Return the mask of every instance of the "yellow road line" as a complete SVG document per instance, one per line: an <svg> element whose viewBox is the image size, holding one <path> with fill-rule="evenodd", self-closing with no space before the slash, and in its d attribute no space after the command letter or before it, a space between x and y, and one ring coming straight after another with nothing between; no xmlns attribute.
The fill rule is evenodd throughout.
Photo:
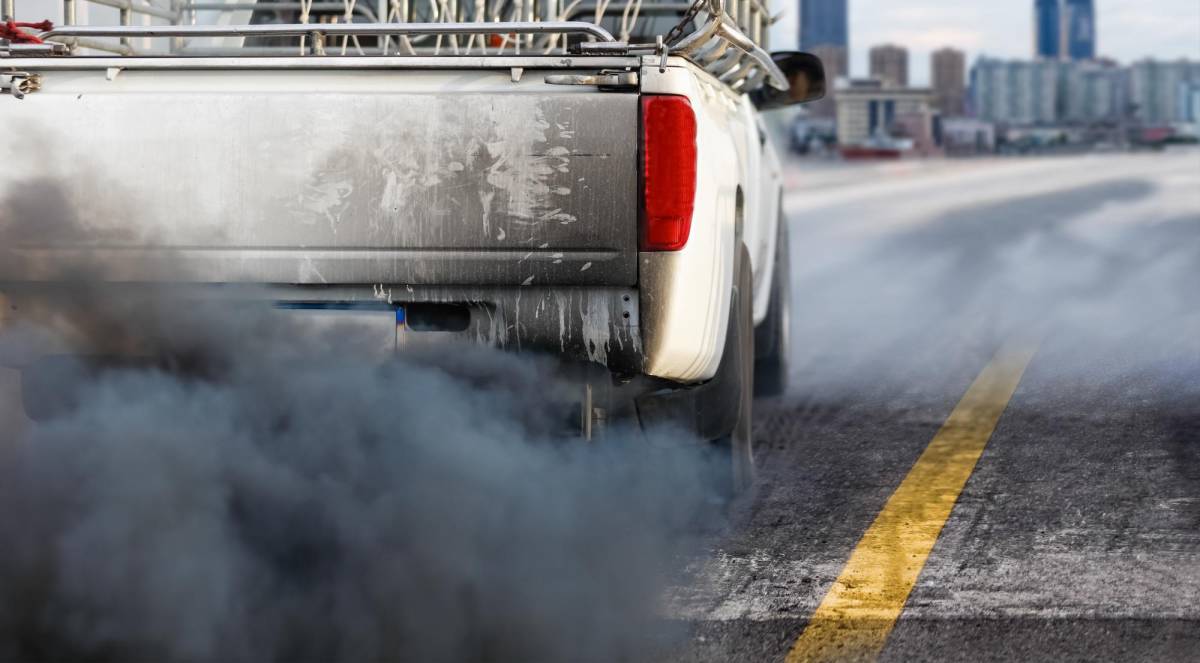
<svg viewBox="0 0 1200 663"><path fill-rule="evenodd" d="M943 527L1036 350L1032 345L1008 345L984 368L861 539L838 577L787 656L787 663L854 660L873 661L879 655Z"/></svg>

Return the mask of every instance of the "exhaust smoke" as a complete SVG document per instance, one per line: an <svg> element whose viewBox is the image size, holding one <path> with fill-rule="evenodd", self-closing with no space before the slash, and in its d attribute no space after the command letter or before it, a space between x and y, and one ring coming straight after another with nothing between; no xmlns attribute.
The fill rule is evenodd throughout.
<svg viewBox="0 0 1200 663"><path fill-rule="evenodd" d="M558 382L552 361L471 347L427 348L381 359L372 338L356 325L298 326L282 312L264 312L260 305L195 298L166 286L100 286L118 265L90 264L58 276L55 285L9 293L9 314L0 330L0 364L24 370L26 406L42 415L30 422L5 396L0 426L0 658L8 660L621 660L652 646L665 630L656 614L659 591L708 506L706 466L691 441L669 431L644 434L615 429L602 444L587 445L564 436L576 389ZM11 199L0 207L0 248L86 236L86 225L73 210L24 206ZM10 370L2 384L16 387Z"/></svg>

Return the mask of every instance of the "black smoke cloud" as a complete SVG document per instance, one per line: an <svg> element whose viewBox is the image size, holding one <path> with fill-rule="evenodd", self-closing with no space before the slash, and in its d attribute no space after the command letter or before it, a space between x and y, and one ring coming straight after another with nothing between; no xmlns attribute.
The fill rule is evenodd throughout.
<svg viewBox="0 0 1200 663"><path fill-rule="evenodd" d="M678 434L614 430L601 444L582 444L567 434L575 390L558 381L552 361L470 347L429 349L384 359L360 350L372 344L354 326L310 329L258 308L210 300L182 303L179 294L166 287L104 288L107 265L87 264L62 275L55 286L12 295L0 336L0 361L25 370L27 407L43 412L37 421L0 420L0 660L423 660L620 660L644 653L664 631L656 613L659 590L699 519L709 515L708 468ZM0 210L0 247L74 236L81 231L68 207L36 224L11 217L48 209L10 200ZM91 358L117 354L135 359L98 368Z"/></svg>

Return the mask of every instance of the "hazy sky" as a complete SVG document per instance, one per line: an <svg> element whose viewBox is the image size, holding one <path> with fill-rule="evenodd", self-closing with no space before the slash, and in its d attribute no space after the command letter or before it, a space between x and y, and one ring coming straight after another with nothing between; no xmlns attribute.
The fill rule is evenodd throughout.
<svg viewBox="0 0 1200 663"><path fill-rule="evenodd" d="M851 65L854 75L867 75L867 51L873 45L890 42L907 46L911 52L910 75L914 84L926 84L929 77L928 53L944 45L951 45L967 51L970 60L982 53L995 56L1024 58L1031 56L1033 45L1033 0L850 0ZM1099 54L1127 62L1149 56L1171 59L1181 57L1200 59L1200 0L1097 0ZM791 10L792 16L776 26L772 43L775 48L783 47L787 34L795 34L795 8L798 0L771 0L772 7Z"/></svg>

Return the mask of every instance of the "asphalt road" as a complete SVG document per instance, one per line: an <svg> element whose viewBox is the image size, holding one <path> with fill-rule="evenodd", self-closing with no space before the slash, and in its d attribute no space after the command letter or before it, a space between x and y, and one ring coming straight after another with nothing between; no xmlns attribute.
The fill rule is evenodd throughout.
<svg viewBox="0 0 1200 663"><path fill-rule="evenodd" d="M810 660L812 650L796 644L824 600L834 659L901 661L1200 660L1200 150L1168 154L879 166L839 170L795 169L788 199L794 260L792 388L785 397L755 405L759 491L736 510L730 529L713 536L667 598L667 612L690 630L686 644L664 657L670 660L724 662ZM906 514L873 540L863 535L897 500L889 501L983 369L1007 346L1035 351L994 428L974 426L987 444L960 492L915 485ZM878 648L858 647L850 636L873 621ZM910 594L889 567L919 571ZM933 545L926 558L909 554L913 538ZM868 580L849 582L848 562L859 563ZM873 602L897 600L894 622ZM832 591L860 593L848 602L828 599ZM949 507L948 518L935 514L938 501Z"/></svg>

